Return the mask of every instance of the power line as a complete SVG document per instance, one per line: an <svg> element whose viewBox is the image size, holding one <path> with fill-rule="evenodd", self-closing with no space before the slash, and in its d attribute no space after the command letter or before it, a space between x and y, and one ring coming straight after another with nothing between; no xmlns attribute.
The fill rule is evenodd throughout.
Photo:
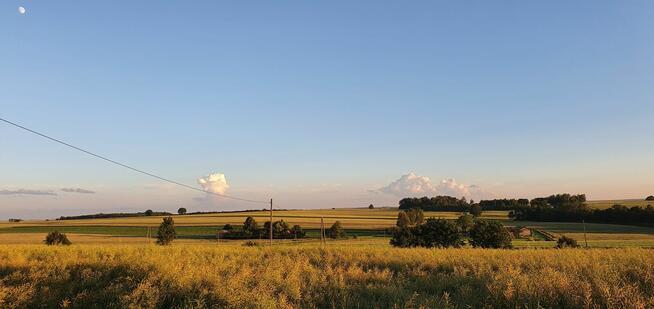
<svg viewBox="0 0 654 309"><path fill-rule="evenodd" d="M81 148L62 141L18 124L2 118L0 118L1 121L39 136L87 154L111 163L148 176L173 184L189 189L198 191L218 196L229 199L237 200L246 202L266 204L270 202L267 201L251 200L217 193L201 189L156 175L133 167L119 162L106 157Z"/></svg>

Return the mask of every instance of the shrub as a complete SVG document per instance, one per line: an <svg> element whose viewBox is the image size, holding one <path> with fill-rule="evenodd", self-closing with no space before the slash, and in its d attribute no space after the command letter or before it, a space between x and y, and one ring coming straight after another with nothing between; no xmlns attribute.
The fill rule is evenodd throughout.
<svg viewBox="0 0 654 309"><path fill-rule="evenodd" d="M336 221L327 231L328 236L333 239L342 238L346 237L346 233L342 226L342 225L340 221Z"/></svg>
<svg viewBox="0 0 654 309"><path fill-rule="evenodd" d="M557 244L556 248L575 248L579 247L576 240L570 237L563 235L557 240Z"/></svg>
<svg viewBox="0 0 654 309"><path fill-rule="evenodd" d="M176 233L174 225L174 221L172 217L164 217L163 221L159 227L157 234L157 244L162 245L167 245L171 243L176 237Z"/></svg>
<svg viewBox="0 0 654 309"><path fill-rule="evenodd" d="M54 231L49 233L48 233L44 241L45 244L50 245L70 245L71 243L67 237L66 234L58 232L59 231Z"/></svg>
<svg viewBox="0 0 654 309"><path fill-rule="evenodd" d="M152 216L154 212L150 209L149 209L147 210L146 210L144 214L147 216Z"/></svg>
<svg viewBox="0 0 654 309"><path fill-rule="evenodd" d="M305 233L300 225L294 225L291 230L292 235L293 233L294 238L302 238L304 237L306 233Z"/></svg>
<svg viewBox="0 0 654 309"><path fill-rule="evenodd" d="M393 229L391 233L392 237L390 243L392 246L405 248L410 247L414 247L418 246L418 241L416 236L414 233L412 228L406 227L398 227Z"/></svg>
<svg viewBox="0 0 654 309"><path fill-rule="evenodd" d="M430 248L435 247L440 248L455 247L459 247L463 245L463 236L460 230L456 224L449 220L430 218L429 217L424 224L415 226L414 230L417 237L419 246Z"/></svg>
<svg viewBox="0 0 654 309"><path fill-rule="evenodd" d="M177 213L180 215L185 215L187 213L187 209L183 207L182 207L178 209Z"/></svg>
<svg viewBox="0 0 654 309"><path fill-rule="evenodd" d="M372 204L371 204L367 207L370 209L374 209L374 205Z"/></svg>
<svg viewBox="0 0 654 309"><path fill-rule="evenodd" d="M652 195L649 196L645 199L648 201L654 201L654 196Z"/></svg>
<svg viewBox="0 0 654 309"><path fill-rule="evenodd" d="M248 216L244 222L243 229L244 232L246 236L250 237L255 236L258 232L259 229L258 224L254 218L250 216Z"/></svg>
<svg viewBox="0 0 654 309"><path fill-rule="evenodd" d="M396 222L396 226L400 228L405 228L409 227L410 223L407 213L405 211L401 211L398 213L398 217Z"/></svg>
<svg viewBox="0 0 654 309"><path fill-rule="evenodd" d="M234 228L231 224L228 223L224 225L222 229L223 230L227 231L231 231L235 229Z"/></svg>
<svg viewBox="0 0 654 309"><path fill-rule="evenodd" d="M470 241L473 247L490 248L510 248L511 246L512 235L501 223L494 221L490 221L478 219L470 231Z"/></svg>
<svg viewBox="0 0 654 309"><path fill-rule="evenodd" d="M467 235L474 225L475 221L474 216L470 214L464 214L459 217L456 221L457 226L458 226L463 233Z"/></svg>

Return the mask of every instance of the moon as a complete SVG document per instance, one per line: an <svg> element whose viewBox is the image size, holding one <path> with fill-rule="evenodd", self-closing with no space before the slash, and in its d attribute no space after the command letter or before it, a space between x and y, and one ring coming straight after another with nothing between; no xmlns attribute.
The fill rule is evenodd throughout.
<svg viewBox="0 0 654 309"><path fill-rule="evenodd" d="M18 12L22 15L24 15L26 13L26 9L24 7L20 6L18 8Z"/></svg>

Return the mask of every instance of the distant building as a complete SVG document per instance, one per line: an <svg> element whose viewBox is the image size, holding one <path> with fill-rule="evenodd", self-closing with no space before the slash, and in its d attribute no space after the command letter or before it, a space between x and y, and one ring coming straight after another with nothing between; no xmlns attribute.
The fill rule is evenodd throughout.
<svg viewBox="0 0 654 309"><path fill-rule="evenodd" d="M521 227L517 227L511 228L511 232L512 232L515 238L528 238L532 236L532 230L529 228L523 226Z"/></svg>

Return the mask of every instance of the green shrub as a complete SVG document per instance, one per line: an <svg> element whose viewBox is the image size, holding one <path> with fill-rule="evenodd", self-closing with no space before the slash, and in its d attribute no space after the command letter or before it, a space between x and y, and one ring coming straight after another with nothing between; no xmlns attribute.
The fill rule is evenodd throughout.
<svg viewBox="0 0 654 309"><path fill-rule="evenodd" d="M490 221L478 219L470 231L470 241L473 247L490 248L511 248L512 235L501 223L494 221Z"/></svg>
<svg viewBox="0 0 654 309"><path fill-rule="evenodd" d="M328 236L333 239L344 238L346 237L346 233L342 226L342 225L340 221L336 221L327 231Z"/></svg>
<svg viewBox="0 0 654 309"><path fill-rule="evenodd" d="M66 234L58 232L59 231L54 231L49 233L48 233L44 241L45 244L50 245L70 245L71 243L67 237Z"/></svg>
<svg viewBox="0 0 654 309"><path fill-rule="evenodd" d="M557 244L556 248L575 248L579 247L579 246L576 240L570 237L563 235L557 240Z"/></svg>
<svg viewBox="0 0 654 309"><path fill-rule="evenodd" d="M157 234L157 244L162 245L167 245L171 243L176 237L176 233L174 225L174 221L172 217L164 217L163 221L159 227Z"/></svg>

